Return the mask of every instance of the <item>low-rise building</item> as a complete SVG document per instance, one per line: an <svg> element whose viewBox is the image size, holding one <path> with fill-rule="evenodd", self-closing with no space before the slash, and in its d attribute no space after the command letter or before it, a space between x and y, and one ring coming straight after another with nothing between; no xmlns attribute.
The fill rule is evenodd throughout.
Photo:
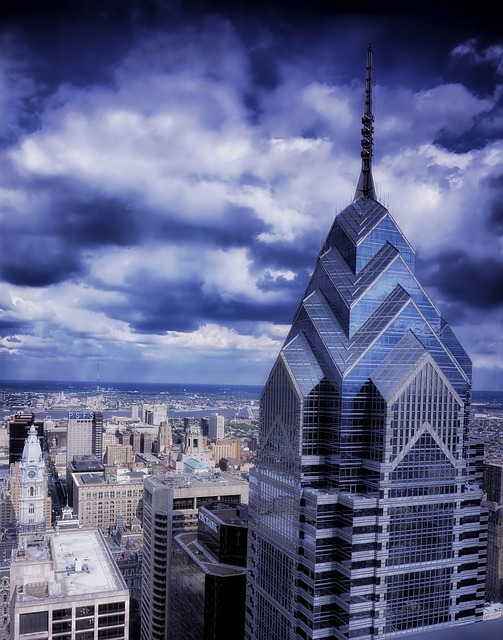
<svg viewBox="0 0 503 640"><path fill-rule="evenodd" d="M70 530L40 534L21 534L18 549L13 552L10 571L11 599L11 640L44 638L48 640L82 638L111 638L129 640L129 593L125 583L100 532L96 530Z"/></svg>

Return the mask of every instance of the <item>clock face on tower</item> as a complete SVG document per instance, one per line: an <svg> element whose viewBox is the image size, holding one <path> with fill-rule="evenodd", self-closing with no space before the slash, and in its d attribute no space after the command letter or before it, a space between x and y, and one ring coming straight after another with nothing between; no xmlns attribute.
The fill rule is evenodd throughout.
<svg viewBox="0 0 503 640"><path fill-rule="evenodd" d="M36 477L36 471L34 469L30 469L27 474L30 479L32 479Z"/></svg>

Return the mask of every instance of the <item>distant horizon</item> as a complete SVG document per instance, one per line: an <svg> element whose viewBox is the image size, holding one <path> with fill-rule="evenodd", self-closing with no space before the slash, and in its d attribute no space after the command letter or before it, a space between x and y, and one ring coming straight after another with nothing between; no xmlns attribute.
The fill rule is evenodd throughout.
<svg viewBox="0 0 503 640"><path fill-rule="evenodd" d="M116 380L112 381L100 380L99 383L100 390L104 387L112 385L152 385L161 386L166 385L189 386L226 387L252 387L263 388L264 384L251 383L207 382L189 382L185 381L181 382L166 381L158 382L160 381ZM97 386L97 380L77 380L55 379L0 379L0 385L12 383L21 383L46 384L50 383L65 384L76 384ZM483 393L491 393L503 395L503 390L499 389L492 389L472 388L472 392Z"/></svg>
<svg viewBox="0 0 503 640"><path fill-rule="evenodd" d="M183 386L187 385L196 386L225 386L248 387L263 387L265 382L261 384L257 383L215 382L161 381L117 380L100 380L99 383L95 380L58 379L37 379L8 378L0 380L0 385L6 383L45 383L78 384L87 384L96 386L98 383L100 388L104 386L116 384L147 385L178 385Z"/></svg>

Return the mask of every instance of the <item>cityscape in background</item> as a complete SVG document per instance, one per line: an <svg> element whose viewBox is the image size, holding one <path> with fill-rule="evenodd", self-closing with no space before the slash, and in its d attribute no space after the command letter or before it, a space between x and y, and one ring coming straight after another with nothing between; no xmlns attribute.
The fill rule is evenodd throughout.
<svg viewBox="0 0 503 640"><path fill-rule="evenodd" d="M259 385L180 384L105 382L101 386L95 382L55 381L5 381L0 381L0 411L5 419L14 413L34 413L37 420L57 420L66 418L69 411L91 410L100 407L106 419L131 417L131 405L161 404L166 406L167 416L175 424L183 425L183 418L189 416L201 418L215 412L225 417L231 433L250 435L258 424L260 396L263 387ZM472 390L472 417L470 423L470 432L484 439L487 459L503 460L503 392L494 391Z"/></svg>
<svg viewBox="0 0 503 640"><path fill-rule="evenodd" d="M204 616L196 627L187 624L187 605L193 614L216 588L214 581L221 570L213 552L197 540L197 529L203 525L212 536L215 530L228 525L228 518L234 514L232 528L237 521L246 531L246 513L238 515L231 505L248 501L248 490L238 483L248 484L248 473L254 462L259 432L260 386L175 384L53 382L49 381L1 381L0 386L0 412L3 428L0 432L2 541L3 557L7 558L14 548L16 537L14 514L9 512L13 497L20 494L13 488L12 467L20 466L12 458L13 439L9 440L9 428L21 415L40 427L44 464L48 470L47 493L52 499L47 529L61 532L98 531L116 563L119 575L129 591L129 639L140 638L142 578L144 574L144 508L142 504L145 483L160 473L174 486L175 458L185 451L191 459L205 460L206 466L196 473L208 499L219 498L204 517L211 528L198 519L197 511L203 503L201 498L171 497L172 504L180 501L183 515L161 520L161 525L171 524L163 534L164 543L171 536L176 543L173 551L176 562L161 578L171 589L170 623L179 635L169 635L162 606L159 638L199 638L204 625ZM107 445L117 458L104 466L116 466L115 472L134 497L133 503L121 510L104 506L99 512L93 499L87 500L80 495L84 489L102 481L103 465L86 454L73 469L67 469L66 458L68 427L72 416L93 416L96 412L102 415L103 438L101 455L106 462ZM503 465L503 393L473 391L470 432L485 443L485 461ZM211 415L222 416L224 423L223 441L234 441L234 468L226 470L209 450L209 437L199 451L186 441L186 431L196 425L195 436L202 435L201 424L208 426ZM234 581L229 598L240 592L243 599L246 555L241 542L241 558L232 570L226 566ZM219 476L230 473L237 483L226 496L214 493L214 479L207 480L210 489L205 488L203 476L213 478L216 469ZM485 612L492 625L499 624L503 609L496 596ZM160 451L161 423L170 424L170 455ZM176 485L180 494L191 490L186 470L179 467ZM10 638L10 615L5 603L1 638ZM153 484L153 493L162 506L167 504L166 487ZM149 434L147 451L136 433ZM75 474L73 494L69 496L68 477ZM217 563L213 573L208 574L208 562ZM230 621L227 608L220 614L222 619ZM240 629L245 620L237 618L233 623ZM29 427L23 423L23 446ZM63 628L53 617L55 629ZM164 587L160 601L166 602ZM202 565L200 553L207 554ZM72 546L84 543L72 540ZM152 638L150 630L143 638ZM9 568L4 562L4 576ZM207 575L212 575L213 582L208 582ZM149 624L156 624L154 615ZM148 582L154 584L153 574Z"/></svg>

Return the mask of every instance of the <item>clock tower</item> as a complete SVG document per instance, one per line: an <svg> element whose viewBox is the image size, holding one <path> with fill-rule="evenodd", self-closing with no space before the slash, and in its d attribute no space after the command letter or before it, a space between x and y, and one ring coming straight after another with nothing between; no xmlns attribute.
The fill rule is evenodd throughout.
<svg viewBox="0 0 503 640"><path fill-rule="evenodd" d="M21 533L26 532L45 531L50 522L51 506L51 501L48 495L47 476L40 443L35 426L31 425L24 447L22 458L20 462L20 489L18 526Z"/></svg>

